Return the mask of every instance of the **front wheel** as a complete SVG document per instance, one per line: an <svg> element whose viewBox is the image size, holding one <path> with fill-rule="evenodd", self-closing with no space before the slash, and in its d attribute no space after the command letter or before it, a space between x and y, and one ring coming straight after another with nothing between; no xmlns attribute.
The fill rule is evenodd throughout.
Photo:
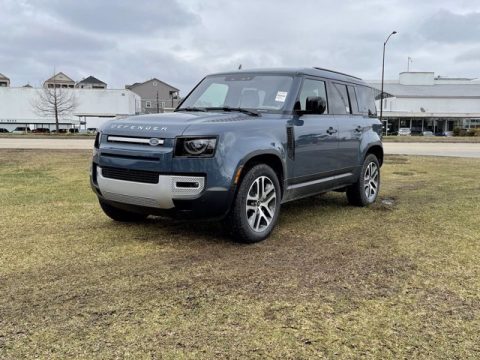
<svg viewBox="0 0 480 360"><path fill-rule="evenodd" d="M346 193L348 202L353 205L362 207L370 205L376 201L380 188L380 166L377 157L373 154L369 154L365 159L357 182L348 187Z"/></svg>
<svg viewBox="0 0 480 360"><path fill-rule="evenodd" d="M233 236L238 242L247 243L253 243L261 241L268 237L272 231L278 219L280 208L281 194L280 185L276 174L270 166L264 164L254 165L246 174L241 182L231 210L226 222Z"/></svg>

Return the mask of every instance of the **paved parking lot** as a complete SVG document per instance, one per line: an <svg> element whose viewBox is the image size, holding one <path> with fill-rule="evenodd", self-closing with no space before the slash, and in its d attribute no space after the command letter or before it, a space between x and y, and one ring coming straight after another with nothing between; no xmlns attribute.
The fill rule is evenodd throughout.
<svg viewBox="0 0 480 360"><path fill-rule="evenodd" d="M418 155L435 156L442 156L465 157L480 158L480 143L384 143L385 153L390 154Z"/></svg>
<svg viewBox="0 0 480 360"><path fill-rule="evenodd" d="M432 156L442 156L465 157L480 158L480 143L384 143L385 153L388 154L421 155ZM92 149L94 139L49 139L14 138L10 139L6 138L0 138L0 148L7 149Z"/></svg>

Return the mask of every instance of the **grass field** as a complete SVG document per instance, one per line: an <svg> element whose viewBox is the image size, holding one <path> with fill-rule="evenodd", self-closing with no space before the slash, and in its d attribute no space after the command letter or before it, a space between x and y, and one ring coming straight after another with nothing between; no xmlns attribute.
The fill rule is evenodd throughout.
<svg viewBox="0 0 480 360"><path fill-rule="evenodd" d="M279 225L271 238L256 245L244 246L233 243L223 235L218 223L193 224L157 218L135 225L116 224L103 215L88 184L89 151L15 151L0 151L0 359L34 358L51 359L82 358L210 358L378 358L480 359L480 160L470 159L390 156L383 168L382 200L370 208L362 209L348 206L343 194L332 193L283 206Z"/></svg>

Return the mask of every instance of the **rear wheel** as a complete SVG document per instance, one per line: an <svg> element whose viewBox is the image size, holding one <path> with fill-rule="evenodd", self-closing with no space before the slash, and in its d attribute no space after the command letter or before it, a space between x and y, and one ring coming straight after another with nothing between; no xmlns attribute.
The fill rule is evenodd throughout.
<svg viewBox="0 0 480 360"><path fill-rule="evenodd" d="M117 208L103 201L99 200L100 205L105 214L112 219L116 221L123 222L139 222L145 220L149 215L132 212Z"/></svg>
<svg viewBox="0 0 480 360"><path fill-rule="evenodd" d="M380 166L377 157L373 154L368 154L364 161L360 175L356 183L348 187L346 192L347 198L349 203L356 206L367 206L375 202L380 189Z"/></svg>
<svg viewBox="0 0 480 360"><path fill-rule="evenodd" d="M281 193L280 186L277 175L272 168L264 164L259 164L251 168L245 175L240 185L232 208L226 222L233 236L238 242L247 243L254 243L263 240L269 236L277 222L280 209Z"/></svg>

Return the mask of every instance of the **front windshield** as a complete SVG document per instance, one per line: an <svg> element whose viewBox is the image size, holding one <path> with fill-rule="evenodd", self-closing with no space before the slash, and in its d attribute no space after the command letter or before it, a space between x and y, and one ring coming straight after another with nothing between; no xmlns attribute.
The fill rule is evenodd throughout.
<svg viewBox="0 0 480 360"><path fill-rule="evenodd" d="M293 77L288 75L276 75L252 74L238 73L240 74L216 75L206 77L185 100L182 104L179 109L185 109L200 108L204 109L213 108L239 108L255 110L262 112L283 110L287 96L291 88Z"/></svg>

